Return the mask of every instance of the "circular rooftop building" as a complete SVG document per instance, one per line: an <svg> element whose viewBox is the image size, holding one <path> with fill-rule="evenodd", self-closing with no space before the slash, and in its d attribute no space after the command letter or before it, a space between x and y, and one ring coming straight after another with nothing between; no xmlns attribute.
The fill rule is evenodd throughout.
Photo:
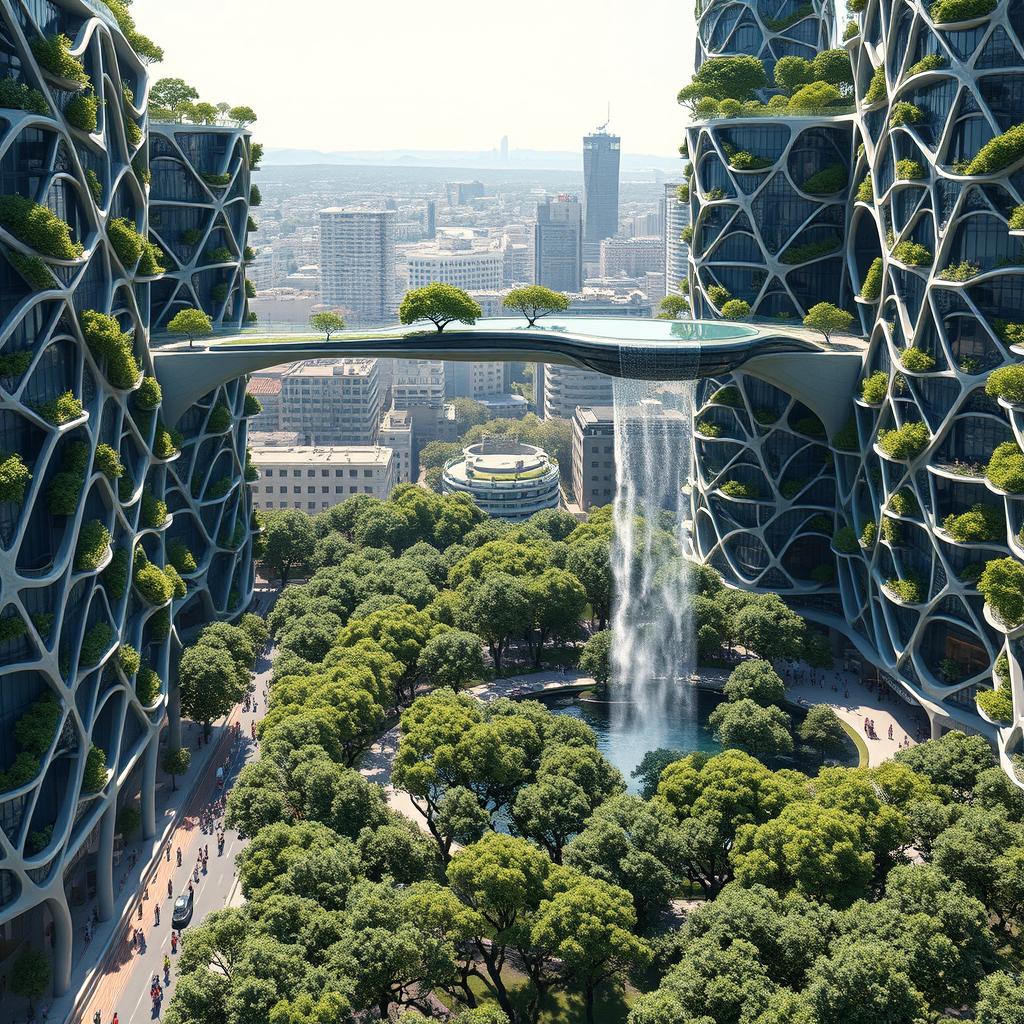
<svg viewBox="0 0 1024 1024"><path fill-rule="evenodd" d="M559 503L559 468L543 449L513 440L485 440L464 449L463 456L446 463L442 478L442 490L445 494L468 493L478 507L492 516L513 521L525 520L540 510L557 507Z"/></svg>

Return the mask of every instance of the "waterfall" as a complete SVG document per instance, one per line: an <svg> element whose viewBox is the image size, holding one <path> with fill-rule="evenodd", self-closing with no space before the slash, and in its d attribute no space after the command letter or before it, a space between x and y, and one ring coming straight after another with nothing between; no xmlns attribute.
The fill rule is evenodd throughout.
<svg viewBox="0 0 1024 1024"><path fill-rule="evenodd" d="M612 618L612 715L628 716L634 726L643 725L651 749L664 745L665 709L668 703L689 700L689 688L681 684L695 668L695 653L690 575L681 571L681 553L686 550L690 506L684 491L692 464L691 437L695 382L659 382L616 379L614 383L616 490L611 560L615 591Z"/></svg>

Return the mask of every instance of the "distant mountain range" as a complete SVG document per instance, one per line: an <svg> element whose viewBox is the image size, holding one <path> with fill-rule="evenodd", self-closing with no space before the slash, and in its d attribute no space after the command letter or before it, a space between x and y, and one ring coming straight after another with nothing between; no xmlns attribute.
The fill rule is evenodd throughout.
<svg viewBox="0 0 1024 1024"><path fill-rule="evenodd" d="M336 151L326 152L308 149L267 148L264 157L264 165L292 166L318 164L464 168L468 169L551 170L582 171L582 152L542 151L522 149L511 150L503 161L498 150L480 152L458 151L391 150L379 151ZM621 165L623 170L642 171L652 170L679 175L681 163L679 157L645 154L634 154L623 150Z"/></svg>

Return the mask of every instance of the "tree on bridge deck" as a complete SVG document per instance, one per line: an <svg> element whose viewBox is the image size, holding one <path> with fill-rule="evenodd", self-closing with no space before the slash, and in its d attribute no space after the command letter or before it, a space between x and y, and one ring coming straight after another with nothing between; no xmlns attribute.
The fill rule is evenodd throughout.
<svg viewBox="0 0 1024 1024"><path fill-rule="evenodd" d="M538 285L532 285L514 289L503 300L503 308L519 311L527 320L528 326L533 327L538 319L555 312L562 312L568 309L570 300L566 294Z"/></svg>
<svg viewBox="0 0 1024 1024"><path fill-rule="evenodd" d="M167 325L168 333L188 336L190 348L195 337L209 335L213 330L212 320L208 315L195 307L179 310Z"/></svg>
<svg viewBox="0 0 1024 1024"><path fill-rule="evenodd" d="M325 333L325 340L329 342L332 334L339 331L343 330L345 325L343 317L336 312L328 311L325 311L312 314L309 321L311 327L316 331Z"/></svg>
<svg viewBox="0 0 1024 1024"><path fill-rule="evenodd" d="M451 322L456 321L469 325L474 324L477 318L483 315L482 308L467 292L448 284L434 282L421 288L412 290L406 293L400 306L399 315L401 324L412 324L417 321L426 319L434 323L439 333Z"/></svg>

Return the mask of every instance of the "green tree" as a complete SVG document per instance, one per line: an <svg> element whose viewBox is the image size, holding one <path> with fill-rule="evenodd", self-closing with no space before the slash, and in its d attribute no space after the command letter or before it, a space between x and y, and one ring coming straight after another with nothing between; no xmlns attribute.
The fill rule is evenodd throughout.
<svg viewBox="0 0 1024 1024"><path fill-rule="evenodd" d="M402 301L399 311L400 323L409 325L424 319L432 321L440 334L450 322L457 321L471 326L483 314L481 306L464 291L452 285L436 282L407 292Z"/></svg>
<svg viewBox="0 0 1024 1024"><path fill-rule="evenodd" d="M196 308L189 308L178 311L167 325L167 331L172 334L184 335L188 337L190 349L192 347L194 338L211 334L213 330L212 320L207 314Z"/></svg>
<svg viewBox="0 0 1024 1024"><path fill-rule="evenodd" d="M781 704L785 697L785 684L767 660L748 660L740 663L731 673L724 686L724 693L731 702L747 698L764 707Z"/></svg>
<svg viewBox="0 0 1024 1024"><path fill-rule="evenodd" d="M755 756L770 757L791 753L793 747L789 716L777 706L762 707L753 700L747 697L721 704L709 716L708 725L719 742L725 747L741 749Z"/></svg>
<svg viewBox="0 0 1024 1024"><path fill-rule="evenodd" d="M488 407L481 402L469 398L459 397L451 403L455 413L456 430L463 433L471 427L486 422L489 417Z"/></svg>
<svg viewBox="0 0 1024 1024"><path fill-rule="evenodd" d="M191 763L191 751L187 748L179 747L177 748L168 748L164 755L162 765L164 771L172 777L172 790L176 790L176 777L187 772Z"/></svg>
<svg viewBox="0 0 1024 1024"><path fill-rule="evenodd" d="M691 308L688 298L678 294L671 294L666 296L660 301L658 319L675 320L682 319L684 314L689 313Z"/></svg>
<svg viewBox="0 0 1024 1024"><path fill-rule="evenodd" d="M574 637L578 631L587 601L586 594L580 581L571 573L563 569L549 568L528 583L527 590L533 617L533 624L535 632L533 644L534 666L539 669L545 644L552 637Z"/></svg>
<svg viewBox="0 0 1024 1024"><path fill-rule="evenodd" d="M813 67L810 62L803 58L794 56L783 56L776 62L774 73L775 84L787 94L791 94L797 89L814 81L815 76Z"/></svg>
<svg viewBox="0 0 1024 1024"><path fill-rule="evenodd" d="M257 116L251 107L242 105L231 107L228 112L228 116L236 127L246 127L257 120Z"/></svg>
<svg viewBox="0 0 1024 1024"><path fill-rule="evenodd" d="M652 799L656 793L663 771L671 764L686 756L683 751L669 748L656 748L645 753L639 764L631 773L631 778L639 780L641 789L641 796L646 800Z"/></svg>
<svg viewBox="0 0 1024 1024"><path fill-rule="evenodd" d="M468 581L459 589L465 600L465 618L486 642L496 671L500 673L504 654L512 637L523 634L532 621L531 595L527 586L520 580L505 572L493 572L480 582Z"/></svg>
<svg viewBox="0 0 1024 1024"><path fill-rule="evenodd" d="M974 789L982 773L995 766L995 759L991 746L985 738L979 735L969 736L959 731L950 731L937 740L930 740L898 752L895 757L898 762L929 779L937 786L948 786L959 799L966 800Z"/></svg>
<svg viewBox="0 0 1024 1024"><path fill-rule="evenodd" d="M821 758L840 755L846 748L848 739L841 723L834 710L826 705L816 705L810 709L804 719L797 728L797 734L801 741L815 749Z"/></svg>
<svg viewBox="0 0 1024 1024"><path fill-rule="evenodd" d="M611 661L610 657L613 635L611 630L601 630L590 637L584 644L580 654L579 663L580 670L591 676L599 688L605 688L610 680L611 670Z"/></svg>
<svg viewBox="0 0 1024 1024"><path fill-rule="evenodd" d="M44 954L30 946L24 949L14 962L10 977L11 991L28 999L30 1006L34 1000L42 998L50 987L51 973L49 958ZM30 1008L29 1017L33 1016Z"/></svg>
<svg viewBox="0 0 1024 1024"><path fill-rule="evenodd" d="M562 963L566 982L583 989L586 1024L595 1024L594 997L596 988L602 984L621 985L629 975L646 967L652 958L652 950L646 942L634 934L636 918L631 898L625 890L597 879L580 876L568 888L542 903L531 931L531 943L547 951Z"/></svg>
<svg viewBox="0 0 1024 1024"><path fill-rule="evenodd" d="M463 450L463 446L455 442L447 442L435 440L429 442L421 449L419 459L421 467L425 469L443 468L444 464L450 460L461 457Z"/></svg>
<svg viewBox="0 0 1024 1024"><path fill-rule="evenodd" d="M331 311L321 311L311 315L309 322L314 331L325 333L325 340L329 342L332 334L343 330L345 326L344 318L339 314Z"/></svg>
<svg viewBox="0 0 1024 1024"><path fill-rule="evenodd" d="M789 609L777 594L772 593L752 596L734 616L734 633L737 642L760 657L769 661L799 658L802 653L802 646L806 625L803 619Z"/></svg>
<svg viewBox="0 0 1024 1024"><path fill-rule="evenodd" d="M826 342L830 342L832 333L846 331L853 322L853 315L831 303L825 302L820 302L811 307L803 319L804 326L823 334Z"/></svg>
<svg viewBox="0 0 1024 1024"><path fill-rule="evenodd" d="M158 121L182 121L191 103L198 100L199 92L180 78L163 78L156 81L151 88L149 100L149 112L152 119Z"/></svg>
<svg viewBox="0 0 1024 1024"><path fill-rule="evenodd" d="M484 668L482 654L482 639L477 635L468 631L453 629L439 633L428 641L421 652L418 661L418 668L432 685L439 687L449 687L455 690L482 678Z"/></svg>
<svg viewBox="0 0 1024 1024"><path fill-rule="evenodd" d="M244 697L248 684L248 673L241 673L225 649L198 644L183 652L179 665L179 679L182 712L194 721L202 723L205 735L209 735L211 721L227 714Z"/></svg>
<svg viewBox="0 0 1024 1024"><path fill-rule="evenodd" d="M310 517L297 510L284 509L268 512L264 519L264 546L261 562L265 570L280 581L282 587L286 585L293 570L304 568L315 552L316 539Z"/></svg>
<svg viewBox="0 0 1024 1024"><path fill-rule="evenodd" d="M526 318L529 327L535 326L537 320L554 312L563 312L569 308L569 296L537 284L512 289L504 299L502 304L504 309L517 310Z"/></svg>
<svg viewBox="0 0 1024 1024"><path fill-rule="evenodd" d="M1005 971L999 971L992 974L982 981L980 987L980 997L977 1004L975 1019L977 1024L1024 1024L1024 981L1020 974L1011 974Z"/></svg>
<svg viewBox="0 0 1024 1024"><path fill-rule="evenodd" d="M748 55L734 56L716 56L706 59L694 75L692 82L681 90L678 97L680 103L691 105L701 98L710 97L717 99L734 99L742 102L752 98L757 91L767 87L768 82L763 63L758 58Z"/></svg>
<svg viewBox="0 0 1024 1024"><path fill-rule="evenodd" d="M583 585L592 614L597 620L599 629L603 630L610 616L613 582L610 561L610 544L608 540L598 539L591 539L575 543L571 543L566 558L566 567Z"/></svg>

